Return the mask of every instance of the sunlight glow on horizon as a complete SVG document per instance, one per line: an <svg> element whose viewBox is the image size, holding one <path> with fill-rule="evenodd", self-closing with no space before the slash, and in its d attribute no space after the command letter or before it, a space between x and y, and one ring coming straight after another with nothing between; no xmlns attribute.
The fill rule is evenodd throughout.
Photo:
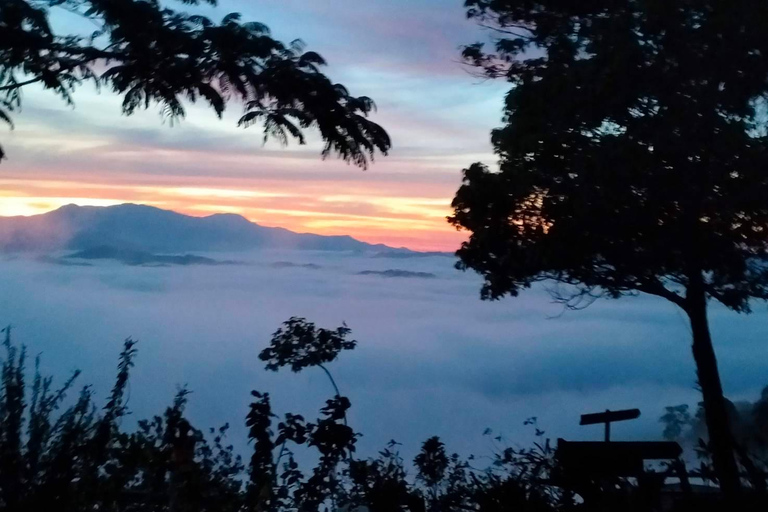
<svg viewBox="0 0 768 512"><path fill-rule="evenodd" d="M244 17L268 24L277 38L287 41L299 37L328 60L327 75L345 85L354 94L372 96L379 108L372 118L386 129L394 143L389 156L376 155L375 164L364 172L334 158L321 159L322 144L316 132L307 131L307 145L263 143L262 131L255 127L248 130L237 128L238 105L231 105L220 119L203 105L186 105L188 117L174 127L161 123L154 108L122 117L120 96L85 85L74 94L76 109L35 84L24 90L24 110L14 116L15 130L0 133L7 159L0 163L0 216L43 214L67 204L106 206L123 203L145 204L194 216L233 212L261 225L324 235L349 235L363 241L422 250L455 251L467 237L447 223L452 198L461 182L461 170L476 161L493 162L489 131L500 123L507 86L503 81L478 83L459 63L459 46L481 38L479 28L466 20L461 1L447 7L434 0L414 0L409 6L415 16L405 23L397 3L373 2L367 6L371 23L355 24L338 13L348 13L344 0L335 0L322 5L303 0L281 3L222 0L212 13L242 12Z"/></svg>
<svg viewBox="0 0 768 512"><path fill-rule="evenodd" d="M312 195L298 191L280 191L274 190L256 191L244 189L186 186L148 186L110 185L38 181L31 188L26 181L0 180L0 216L26 216L46 213L68 204L84 206L108 206L131 202L149 205L193 216L206 216L218 213L238 214L259 225L285 228L293 231L326 235L349 235L366 242L408 247L417 250L453 251L458 247L463 237L447 224L445 218L450 212L448 201L439 198L348 195Z"/></svg>

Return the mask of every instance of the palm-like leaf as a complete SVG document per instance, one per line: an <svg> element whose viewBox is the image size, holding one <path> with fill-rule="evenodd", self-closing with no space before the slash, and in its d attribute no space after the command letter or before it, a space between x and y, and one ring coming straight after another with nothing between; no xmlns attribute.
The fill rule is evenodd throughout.
<svg viewBox="0 0 768 512"><path fill-rule="evenodd" d="M178 12L156 0L50 0L46 2L31 0L4 0L0 5L0 98L11 101L13 109L3 102L1 120L8 122L14 109L21 102L17 92L27 83L38 82L71 104L73 91L84 81L106 86L123 97L122 110L127 115L156 104L166 118L176 119L185 116L184 103L203 99L218 116L222 115L228 99L236 98L248 106L238 125L246 127L262 122L265 137L274 137L284 144L291 138L305 143L304 129L316 128L325 142L323 157L335 152L343 159L365 168L376 151L386 153L391 143L383 129L365 117L372 109L373 103L366 97L355 98L342 86L333 84L319 71L326 61L316 52L305 52L305 44L299 39L285 45L271 37L267 26L254 22L243 22L240 13L230 13L217 23L202 15ZM54 33L48 23L48 9L55 4L80 15L100 26L89 37L63 36ZM209 0L181 0L185 4L215 3Z"/></svg>

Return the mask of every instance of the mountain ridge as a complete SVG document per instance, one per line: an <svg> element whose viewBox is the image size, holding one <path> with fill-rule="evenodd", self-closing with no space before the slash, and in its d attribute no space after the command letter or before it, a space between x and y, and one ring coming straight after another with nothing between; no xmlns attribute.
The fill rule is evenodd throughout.
<svg viewBox="0 0 768 512"><path fill-rule="evenodd" d="M395 248L381 244L370 244L346 235L324 235L294 232L284 228L262 226L247 219L241 215L230 213L216 213L202 217L196 217L152 206L132 203L125 203L106 207L69 204L47 213L29 216L0 217L0 252L48 252L58 250L81 251L98 247L109 246L126 250L169 254L185 252L235 252L256 249L292 249L340 252L377 252L406 253L411 251L405 248Z"/></svg>

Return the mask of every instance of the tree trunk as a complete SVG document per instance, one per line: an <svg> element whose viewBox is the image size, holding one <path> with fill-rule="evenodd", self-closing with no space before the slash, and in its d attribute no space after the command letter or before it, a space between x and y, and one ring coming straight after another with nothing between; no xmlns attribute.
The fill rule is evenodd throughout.
<svg viewBox="0 0 768 512"><path fill-rule="evenodd" d="M734 497L739 493L740 483L738 468L735 457L734 442L729 423L728 412L723 392L707 318L707 299L700 273L699 278L691 280L687 293L686 311L690 320L693 338L692 349L697 369L698 381L702 391L706 421L714 467L723 493L728 499Z"/></svg>

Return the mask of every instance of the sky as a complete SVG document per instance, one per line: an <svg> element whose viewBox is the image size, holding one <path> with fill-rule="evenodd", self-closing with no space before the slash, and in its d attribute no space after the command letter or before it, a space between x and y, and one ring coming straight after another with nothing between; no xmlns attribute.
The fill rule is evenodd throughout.
<svg viewBox="0 0 768 512"><path fill-rule="evenodd" d="M198 429L232 424L231 441L247 456L244 418L252 389L270 393L276 414L291 412L313 419L334 390L321 370L310 368L300 373L267 371L257 357L281 323L292 316L304 317L321 327L334 328L346 321L359 345L328 366L342 393L351 399L350 424L362 434L358 451L361 457L374 456L391 438L399 442L406 460L412 460L423 440L438 434L450 452L477 455L481 466L495 447L483 431L488 427L515 446L529 446L534 432L524 421L534 416L548 437L575 440L601 440L602 426L579 427L580 414L639 407L641 418L612 426L615 440L659 440L664 426L659 421L665 406L686 403L694 408L700 399L690 347L690 329L682 312L665 300L647 296L597 301L584 311L563 311L538 284L518 297L492 302L478 300L480 277L454 270L452 256L398 259L305 251L262 252L208 255L215 258L247 261L249 265L153 267L98 263L93 266L66 266L24 257L0 261L0 325L12 323L15 342L27 344L29 354L42 354L42 369L60 383L76 368L84 370L79 385L93 384L97 400L104 401L113 381L123 338L139 339L139 353L130 386L128 430L134 422L165 410L179 385L191 390L189 413ZM739 315L713 303L709 316L725 392L730 399L756 401L766 380L768 322L764 305L756 304L753 315ZM434 274L434 279L388 278L358 273L393 268ZM292 267L285 263L318 265L312 268Z"/></svg>
<svg viewBox="0 0 768 512"><path fill-rule="evenodd" d="M188 108L187 118L173 126L163 122L156 108L127 117L120 115L120 99L105 90L100 95L88 85L77 91L75 109L63 104L60 99L31 85L24 90L23 109L15 118L16 129L0 133L8 158L0 164L0 215L33 215L67 204L111 205L126 202L143 203L200 216L221 212L238 213L259 224L322 234L348 234L365 241L424 250L455 250L465 236L446 223L450 202L461 181L461 170L476 161L495 162L490 143L490 130L500 124L505 83L480 80L459 62L460 46L489 36L465 17L461 0L221 0L217 8L203 10L215 19L233 11L242 13L244 19L267 23L275 37L286 42L298 38L328 61L327 75L347 86L352 94L372 96L379 108L372 118L386 128L394 142L391 152L365 171L333 158L320 160L320 141L311 136L307 146L264 144L259 128L237 129L238 105L232 105L221 121L201 105ZM56 26L69 27L73 20L56 14Z"/></svg>
<svg viewBox="0 0 768 512"><path fill-rule="evenodd" d="M65 266L19 257L0 260L0 325L13 324L16 339L43 356L43 369L61 379L76 367L84 370L82 381L104 394L113 381L115 362L125 336L138 338L140 352L130 389L133 420L161 412L181 384L193 390L189 411L198 427L233 424L233 442L245 439L242 421L253 388L272 393L277 412L297 412L311 418L332 393L321 372L267 373L256 357L280 323L295 314L330 328L347 321L360 345L330 367L343 393L352 399L351 424L363 434L360 452L372 455L392 438L404 443L403 452L411 458L424 438L439 434L451 450L488 456L494 444L482 435L486 427L524 445L532 440L524 421L533 415L552 438L599 440L600 427L578 427L580 413L640 407L641 419L613 427L618 439L659 439L663 406L698 402L688 324L680 312L662 300L645 296L597 302L585 311L563 313L540 285L516 298L493 302L479 301L480 277L453 269L454 258L436 257L400 260L306 253L254 254L250 266L148 268L101 264L91 267ZM500 123L505 83L479 80L458 62L460 46L488 36L465 17L461 0L223 0L210 14L217 19L234 10L270 26L275 37L285 41L299 38L329 61L328 74L355 94L372 96L379 108L373 119L385 126L393 140L392 152L364 171L332 158L323 161L316 136L307 146L263 144L260 130L236 128L239 109L233 105L221 121L202 106L189 106L187 119L172 127L153 109L127 117L120 115L120 98L85 87L77 92L75 109L33 86L24 92L24 106L12 131L0 126L0 140L9 158L0 164L0 215L34 215L71 203L103 206L127 202L144 203L189 214L238 213L259 224L322 234L348 234L365 241L424 250L454 250L464 237L445 222L463 168L478 160L494 164L488 133ZM739 316L714 304L710 318L726 395L735 400L756 399L765 383L768 325L763 304L750 316ZM357 273L392 268L435 273L436 279L387 279ZM319 269L273 266L276 261L317 264Z"/></svg>

